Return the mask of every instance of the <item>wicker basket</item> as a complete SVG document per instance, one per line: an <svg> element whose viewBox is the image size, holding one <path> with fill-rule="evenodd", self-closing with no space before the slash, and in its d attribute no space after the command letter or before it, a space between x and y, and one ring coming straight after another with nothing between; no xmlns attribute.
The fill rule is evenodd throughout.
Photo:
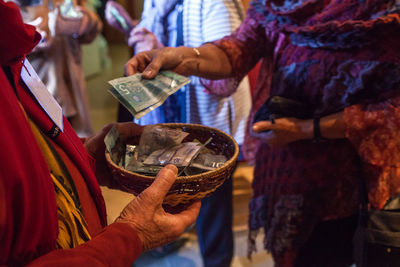
<svg viewBox="0 0 400 267"><path fill-rule="evenodd" d="M214 170L191 176L179 176L169 191L163 203L165 207L179 210L189 205L195 201L203 198L209 195L219 187L226 179L230 178L233 171L236 166L239 150L238 146L234 139L229 135L217 129L200 125L194 124L163 123L159 125L172 128L179 128L186 132L191 133L182 142L189 142L197 139L204 144L212 136L212 141L206 146L218 154L222 154L226 156L228 160L224 165ZM154 181L154 177L128 171L118 166L111 160L110 155L106 153L107 162L115 178L123 189L135 195L139 194L145 189Z"/></svg>

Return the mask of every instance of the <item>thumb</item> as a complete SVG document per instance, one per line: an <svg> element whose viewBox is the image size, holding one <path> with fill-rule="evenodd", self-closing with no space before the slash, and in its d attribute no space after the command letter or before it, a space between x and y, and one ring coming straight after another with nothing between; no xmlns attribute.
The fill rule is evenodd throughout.
<svg viewBox="0 0 400 267"><path fill-rule="evenodd" d="M273 128L273 124L269 121L261 121L254 123L252 127L253 131L257 133L265 131L270 130Z"/></svg>
<svg viewBox="0 0 400 267"><path fill-rule="evenodd" d="M162 61L160 56L155 56L148 66L145 69L142 74L142 77L145 79L151 79L155 77L161 68L162 64Z"/></svg>
<svg viewBox="0 0 400 267"><path fill-rule="evenodd" d="M177 177L178 170L177 169L174 165L168 165L162 169L161 170L158 174L154 182L146 190L141 193L143 194L150 195L155 202L157 202L157 204L161 204L169 190L175 181Z"/></svg>

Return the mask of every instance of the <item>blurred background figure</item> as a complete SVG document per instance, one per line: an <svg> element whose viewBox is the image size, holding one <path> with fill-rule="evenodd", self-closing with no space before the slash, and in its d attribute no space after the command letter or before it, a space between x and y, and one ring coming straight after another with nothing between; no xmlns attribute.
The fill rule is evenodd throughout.
<svg viewBox="0 0 400 267"><path fill-rule="evenodd" d="M128 45L137 53L167 46L173 47L183 45L193 47L198 46L205 42L210 42L229 34L238 27L244 15L242 3L238 0L227 1L205 0L201 1L181 0L145 0L140 23L130 31L128 38ZM246 123L251 104L251 100L249 84L247 77L239 84L232 84L232 95L218 95L210 94L197 77L191 77L191 83L168 98L164 104L146 115L137 122L143 125L168 122L183 123L197 123L217 128L233 136L240 146L243 142ZM233 254L232 209L232 179L228 179L212 196L203 200L200 214L196 223L196 228L201 252L205 266L216 266L221 267L230 265ZM123 25L130 25L121 21L133 21L122 11L118 17L114 12L120 8L114 1L108 1L105 15L110 25L127 35Z"/></svg>
<svg viewBox="0 0 400 267"><path fill-rule="evenodd" d="M85 84L85 77L82 65L82 57L81 44L91 43L100 32L102 28L102 24L97 14L88 8L88 3L84 1L67 0L63 1L39 0L14 0L19 5L24 21L36 27L38 32L42 35L42 39L39 44L28 57L35 70L37 71L39 76L61 106L64 114L68 119L79 136L87 136L93 133L92 124L89 115Z"/></svg>

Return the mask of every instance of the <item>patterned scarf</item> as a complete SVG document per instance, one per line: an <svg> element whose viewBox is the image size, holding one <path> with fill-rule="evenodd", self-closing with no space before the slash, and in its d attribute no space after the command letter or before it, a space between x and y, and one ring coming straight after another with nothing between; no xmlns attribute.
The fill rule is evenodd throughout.
<svg viewBox="0 0 400 267"><path fill-rule="evenodd" d="M396 93L400 88L400 64L393 58L372 53L379 47L388 46L400 32L400 1L390 0L272 0L263 0L252 3L264 26L272 31L279 31L289 36L292 43L297 46L320 49L321 53L330 53L327 51L352 51L356 54L364 50L367 60L362 60L358 58L349 58L338 66L338 72L332 74L332 79L323 89L323 100L315 110L315 115L321 116L339 111L348 106L359 103L383 100ZM298 68L303 62L295 62ZM379 82L370 82L374 80Z"/></svg>

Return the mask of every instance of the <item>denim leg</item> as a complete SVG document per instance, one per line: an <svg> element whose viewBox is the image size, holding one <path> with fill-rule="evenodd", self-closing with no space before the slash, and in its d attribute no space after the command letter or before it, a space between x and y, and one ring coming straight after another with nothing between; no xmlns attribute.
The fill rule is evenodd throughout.
<svg viewBox="0 0 400 267"><path fill-rule="evenodd" d="M232 176L210 196L202 200L202 204L200 212L196 222L196 227L200 249L205 267L221 267L230 266L233 255L233 243L232 218L233 214L232 201Z"/></svg>

